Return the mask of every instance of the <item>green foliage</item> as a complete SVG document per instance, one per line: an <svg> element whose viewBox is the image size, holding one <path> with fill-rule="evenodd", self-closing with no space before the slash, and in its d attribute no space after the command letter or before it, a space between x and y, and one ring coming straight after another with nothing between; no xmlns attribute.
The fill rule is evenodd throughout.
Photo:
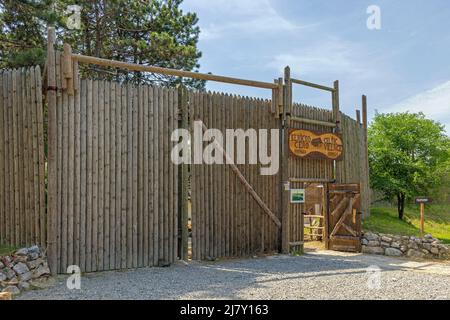
<svg viewBox="0 0 450 320"><path fill-rule="evenodd" d="M445 135L443 126L435 121L428 119L421 113L415 114L406 112L407 113L377 114L368 130L368 142L371 186L375 189L380 191L390 200L397 197L399 217L402 218L405 200L415 196L426 195L435 187L443 184L443 177L442 173L450 156L450 139Z"/></svg>
<svg viewBox="0 0 450 320"><path fill-rule="evenodd" d="M198 70L201 53L197 48L199 32L198 19L195 13L184 13L180 7L182 0L144 0L140 1L128 0L22 0L18 1L0 0L0 67L19 67L37 64L43 65L45 57L47 25L51 24L55 25L60 45L64 42L71 44L74 52L92 56L135 63L193 71ZM136 83L155 83L172 86L181 82L180 78L138 72L130 73L123 70L105 69L91 66L82 70L83 75L93 78L112 79L120 81L132 81ZM68 6L75 4L81 6L81 29L71 30L67 22L72 14L67 11ZM204 81L188 79L183 81L185 86L204 89Z"/></svg>
<svg viewBox="0 0 450 320"><path fill-rule="evenodd" d="M371 208L371 216L363 220L363 229L366 231L371 231L397 235L420 236L420 213L418 205L408 205L405 209L405 220L399 220L395 209L391 207L375 207ZM450 243L450 205L437 205L433 204L426 206L425 215L425 233L429 233L446 243Z"/></svg>
<svg viewBox="0 0 450 320"><path fill-rule="evenodd" d="M0 257L3 256L12 254L17 248L12 246L6 245L1 245L0 243Z"/></svg>

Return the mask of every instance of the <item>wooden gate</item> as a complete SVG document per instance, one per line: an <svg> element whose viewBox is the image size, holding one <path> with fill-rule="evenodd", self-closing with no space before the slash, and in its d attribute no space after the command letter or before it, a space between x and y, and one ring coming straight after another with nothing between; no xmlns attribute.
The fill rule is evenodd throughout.
<svg viewBox="0 0 450 320"><path fill-rule="evenodd" d="M191 164L192 235L192 256L194 260L214 259L224 257L239 257L271 252L278 250L281 219L278 208L279 195L276 191L279 185L279 175L261 175L262 164L248 164L249 151L257 145L251 145L245 137L244 144L246 159L245 163L240 163L235 152L229 153L228 147L224 156L232 159L232 164ZM202 121L204 128L214 128L224 132L228 129L240 129L246 132L250 129L268 129L268 141L272 141L272 129L279 130L279 119L275 118L271 111L272 105L271 101L206 92L196 92L188 91L189 117L193 128L193 121ZM224 144L238 146L237 138ZM203 148L210 143L203 141ZM271 148L272 142L267 146ZM274 151L268 150L269 154Z"/></svg>
<svg viewBox="0 0 450 320"><path fill-rule="evenodd" d="M361 247L360 239L361 233L361 197L359 184L328 184L328 235L326 245L327 249L340 251L361 252Z"/></svg>

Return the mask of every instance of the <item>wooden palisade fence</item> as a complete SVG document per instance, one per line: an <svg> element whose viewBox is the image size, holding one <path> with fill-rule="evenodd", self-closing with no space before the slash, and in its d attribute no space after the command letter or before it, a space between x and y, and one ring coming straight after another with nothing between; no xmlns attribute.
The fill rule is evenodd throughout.
<svg viewBox="0 0 450 320"><path fill-rule="evenodd" d="M368 211L367 121L366 102L363 98L363 121L352 119L339 112L339 85L329 88L290 78L290 71L286 69L284 84L281 78L269 83L124 63L73 54L69 46L64 46L64 53L54 49L55 31L50 29L44 85L38 68L0 72L0 242L18 245L36 243L46 247L52 272L64 273L68 265L78 265L84 272L171 264L179 258L187 260L188 242L187 219L188 190L192 204L192 258L198 260L225 257L237 257L276 251L288 252L303 243L303 206L289 206L288 187L303 187L307 181L361 183L363 213ZM170 158L173 145L171 134L177 128L191 129L195 120L202 120L205 129L280 129L281 154L279 173L268 177L260 174L261 165L240 164L232 165L174 165ZM250 86L271 90L273 99L265 100L215 93L79 78L78 63L87 63L127 69L131 71L154 72ZM344 160L339 162L288 157L286 142L289 128L341 133L344 141ZM333 107L331 111L292 102L292 82L332 92ZM42 91L46 92L45 101L48 108L48 136L44 135ZM44 147L47 143L48 149L46 167ZM45 185L45 168L48 169L48 179Z"/></svg>
<svg viewBox="0 0 450 320"><path fill-rule="evenodd" d="M45 181L44 130L44 120L42 102L41 72L38 66L25 69L5 70L0 72L0 243L9 244L15 246L37 244L46 247Z"/></svg>

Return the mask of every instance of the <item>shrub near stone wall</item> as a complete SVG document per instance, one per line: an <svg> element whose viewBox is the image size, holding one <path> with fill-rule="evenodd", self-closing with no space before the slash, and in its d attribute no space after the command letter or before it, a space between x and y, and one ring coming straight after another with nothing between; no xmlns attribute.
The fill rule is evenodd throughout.
<svg viewBox="0 0 450 320"><path fill-rule="evenodd" d="M11 255L1 256L0 259L0 292L8 292L14 295L31 288L37 288L42 287L43 282L47 282L50 276L50 271L45 254L42 251L38 246L31 246L33 247L19 249Z"/></svg>
<svg viewBox="0 0 450 320"><path fill-rule="evenodd" d="M416 258L450 259L450 247L446 245L442 244L440 240L434 238L429 234L423 238L419 238L412 236L402 236L368 232L364 232L361 238L362 248L363 253L384 255L391 256L404 256Z"/></svg>

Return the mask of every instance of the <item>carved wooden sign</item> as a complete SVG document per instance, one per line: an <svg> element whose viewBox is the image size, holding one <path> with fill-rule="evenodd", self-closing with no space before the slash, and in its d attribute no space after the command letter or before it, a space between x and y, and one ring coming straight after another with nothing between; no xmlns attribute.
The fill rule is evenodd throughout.
<svg viewBox="0 0 450 320"><path fill-rule="evenodd" d="M296 156L303 158L328 159L329 160L341 160L343 153L343 143L340 135L333 133L316 132L300 129L291 129L289 132L289 148L291 153Z"/></svg>

